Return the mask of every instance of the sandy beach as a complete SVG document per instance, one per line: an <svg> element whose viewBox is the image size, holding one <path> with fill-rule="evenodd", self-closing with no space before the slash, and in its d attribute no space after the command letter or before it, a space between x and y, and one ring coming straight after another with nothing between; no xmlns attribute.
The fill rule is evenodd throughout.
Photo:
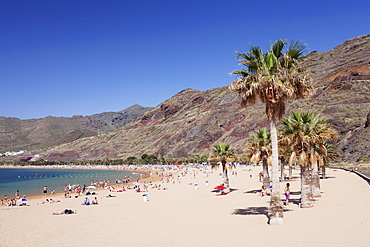
<svg viewBox="0 0 370 247"><path fill-rule="evenodd" d="M0 206L0 229L1 235L0 246L8 247L19 246L193 246L370 246L370 236L367 231L370 227L370 186L356 174L341 170L327 170L328 179L321 180L322 197L316 199L314 208L302 209L292 203L284 209L284 224L279 226L268 226L266 214L268 207L269 197L260 197L259 192L262 184L257 179L262 167L249 167L241 166L236 169L238 175L230 176L230 185L233 190L229 195L217 196L213 188L223 182L218 171L199 170L188 172L186 176L181 178L181 182L169 183L155 182L167 190L151 188L146 193L149 201L143 201L143 193L138 193L133 190L122 192L98 191L99 205L81 205L85 197L66 199L61 195L53 196L53 200L60 200L60 203L42 204L43 198L33 198L28 201L29 206L13 207ZM298 200L300 187L299 171L294 171L295 178L290 181L293 201ZM55 215L51 214L66 208L76 210L78 214L66 215ZM117 197L106 198L109 193ZM286 182L281 182L281 192ZM181 175L179 171L174 177ZM198 183L198 189L194 188ZM89 196L91 200L95 197Z"/></svg>

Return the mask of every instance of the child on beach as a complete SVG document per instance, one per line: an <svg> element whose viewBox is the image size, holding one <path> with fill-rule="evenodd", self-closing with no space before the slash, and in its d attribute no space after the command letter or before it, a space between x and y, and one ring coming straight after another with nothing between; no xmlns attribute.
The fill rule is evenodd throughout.
<svg viewBox="0 0 370 247"><path fill-rule="evenodd" d="M86 197L84 203L83 201L82 205L90 205L90 199L89 201L88 197Z"/></svg>
<svg viewBox="0 0 370 247"><path fill-rule="evenodd" d="M285 206L288 206L289 201L290 197L290 183L287 183L285 189L284 189L286 201L285 204Z"/></svg>
<svg viewBox="0 0 370 247"><path fill-rule="evenodd" d="M261 197L262 197L266 196L267 192L266 194L266 190L264 186L262 186L261 193Z"/></svg>

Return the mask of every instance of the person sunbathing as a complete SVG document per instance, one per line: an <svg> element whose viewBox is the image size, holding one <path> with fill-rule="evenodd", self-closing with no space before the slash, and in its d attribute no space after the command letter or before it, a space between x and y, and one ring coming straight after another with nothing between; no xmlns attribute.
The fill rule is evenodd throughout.
<svg viewBox="0 0 370 247"><path fill-rule="evenodd" d="M76 214L77 212L76 210L66 209L58 212L51 213L54 215L59 215L72 214Z"/></svg>

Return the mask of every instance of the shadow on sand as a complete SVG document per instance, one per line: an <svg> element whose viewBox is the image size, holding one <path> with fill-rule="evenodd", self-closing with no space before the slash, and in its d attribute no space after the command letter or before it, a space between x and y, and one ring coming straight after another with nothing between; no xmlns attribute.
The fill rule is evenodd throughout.
<svg viewBox="0 0 370 247"><path fill-rule="evenodd" d="M245 194L254 194L261 193L262 190L261 189L258 189L254 190L250 190L243 193Z"/></svg>
<svg viewBox="0 0 370 247"><path fill-rule="evenodd" d="M249 208L241 209L235 209L232 215L265 215L267 216L268 211L268 207L247 207Z"/></svg>
<svg viewBox="0 0 370 247"><path fill-rule="evenodd" d="M268 207L247 207L249 208L241 209L235 209L232 213L232 215L245 215L243 216L250 215L265 215L267 219L267 224L269 224L268 209ZM283 212L284 212L293 211L284 207Z"/></svg>
<svg viewBox="0 0 370 247"><path fill-rule="evenodd" d="M234 191L237 191L238 189L229 188L229 192L230 190L229 194L230 193ZM213 190L211 192L215 193L219 193L222 191L220 190Z"/></svg>
<svg viewBox="0 0 370 247"><path fill-rule="evenodd" d="M293 195L300 195L302 193L299 191L294 191L289 194Z"/></svg>

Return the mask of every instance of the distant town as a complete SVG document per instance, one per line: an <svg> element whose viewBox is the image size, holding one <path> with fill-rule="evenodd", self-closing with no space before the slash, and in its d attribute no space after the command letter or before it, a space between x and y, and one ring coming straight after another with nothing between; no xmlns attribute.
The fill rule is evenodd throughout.
<svg viewBox="0 0 370 247"><path fill-rule="evenodd" d="M4 157L5 156L13 156L22 154L26 152L26 150L21 150L17 152L11 152L11 151L3 153L0 153L0 156Z"/></svg>

